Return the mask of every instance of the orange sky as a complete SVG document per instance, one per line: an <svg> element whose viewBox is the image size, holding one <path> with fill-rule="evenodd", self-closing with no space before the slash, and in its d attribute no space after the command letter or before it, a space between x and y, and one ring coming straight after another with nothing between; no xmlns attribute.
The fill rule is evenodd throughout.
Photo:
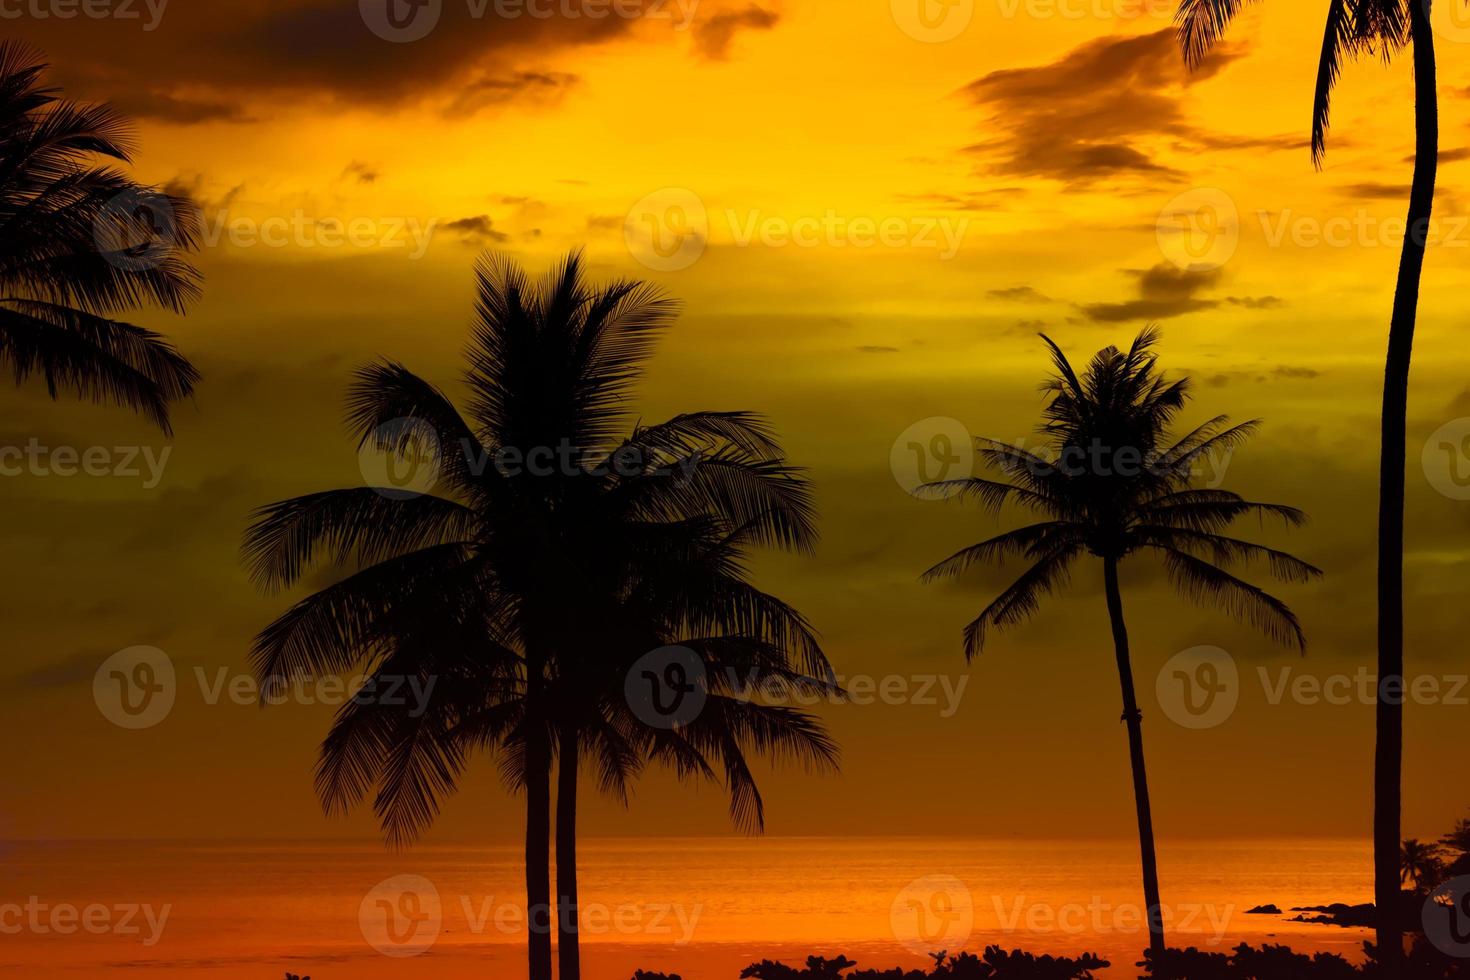
<svg viewBox="0 0 1470 980"><path fill-rule="evenodd" d="M1326 170L1314 173L1305 144L1321 4L1250 7L1217 57L1188 79L1168 35L1169 13L1135 0L960 0L936 22L907 0L773 0L664 5L644 18L499 16L450 0L431 34L406 44L378 39L346 0L172 1L157 20L7 21L46 50L71 92L114 99L140 120L139 176L195 195L215 240L203 252L207 296L187 318L138 317L170 333L206 374L195 406L182 409L161 480L19 476L0 480L7 574L8 724L16 739L0 834L18 836L308 836L373 833L367 817L336 825L321 818L308 777L328 708L208 705L194 674L244 673L248 639L283 606L253 594L235 555L249 510L285 496L362 480L339 408L349 371L382 354L451 385L470 310L472 261L480 248L496 247L537 268L582 243L597 274L649 277L685 302L685 314L652 367L641 410L650 419L693 408L765 411L817 482L826 542L817 558L763 562L760 581L810 614L840 675L968 678L957 713L922 705L852 705L825 712L845 751L841 780L774 774L766 783L771 828L779 833L1130 834L1133 819L1117 690L1099 580L1085 571L1047 619L999 639L967 670L959 630L1006 577L989 570L962 587L920 586L919 571L995 526L981 513L908 497L890 471L890 448L908 427L937 416L1009 442L1030 435L1044 363L1039 328L1082 357L1156 319L1166 330L1165 363L1200 379L1194 417L1265 417L1265 432L1229 463L1231 488L1304 507L1315 520L1290 546L1329 573L1323 584L1287 589L1313 644L1301 661L1218 616L1181 604L1146 562L1125 576L1160 836L1367 833L1372 708L1272 701L1256 668L1326 679L1372 664L1375 413L1413 123L1408 66L1351 65L1339 88ZM1440 34L1443 164L1437 205L1442 241L1428 254L1410 415L1409 653L1414 669L1436 676L1470 672L1464 642L1470 505L1434 489L1418 450L1440 426L1470 413L1470 365L1459 337L1470 220L1462 188L1469 29L1444 19ZM1470 712L1465 704L1409 706L1405 833L1435 835L1470 803L1451 779ZM92 704L91 676L108 654L141 643L165 649L183 680L172 715L145 732L117 729ZM165 447L163 440L117 410L47 403L42 392L3 390L6 445ZM1229 650L1245 678L1238 709L1224 725L1197 732L1171 723L1154 698L1154 676L1175 653L1203 643ZM588 833L723 832L722 799L649 778L629 811L592 804ZM445 811L435 838L515 837L516 811L487 768ZM1225 203L1238 216L1193 254L1172 230L1202 202Z"/></svg>

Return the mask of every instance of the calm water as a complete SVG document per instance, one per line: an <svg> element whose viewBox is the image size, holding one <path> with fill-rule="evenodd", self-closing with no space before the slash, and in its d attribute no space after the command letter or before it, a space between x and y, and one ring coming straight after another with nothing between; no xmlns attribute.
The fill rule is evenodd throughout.
<svg viewBox="0 0 1470 980"><path fill-rule="evenodd" d="M9 844L0 871L0 972L45 977L103 976L123 967L152 978L281 978L286 970L321 979L523 977L524 911L516 847L424 847L400 856L359 844L109 843ZM592 980L628 980L636 966L678 972L687 980L735 980L741 967L757 959L845 954L869 966L916 965L930 948L979 949L989 943L1053 952L1097 951L1115 963L1109 977L1129 977L1146 939L1140 924L1136 846L1123 842L842 839L588 841L583 845L584 973ZM1177 842L1162 844L1163 893L1176 943L1223 949L1241 941L1274 941L1356 957L1367 932L1288 923L1284 917L1244 915L1255 904L1297 905L1371 901L1371 866L1365 841Z"/></svg>

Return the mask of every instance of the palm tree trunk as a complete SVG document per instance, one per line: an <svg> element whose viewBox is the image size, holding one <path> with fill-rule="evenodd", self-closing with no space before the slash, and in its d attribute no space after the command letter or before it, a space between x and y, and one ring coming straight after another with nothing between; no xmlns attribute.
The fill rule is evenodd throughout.
<svg viewBox="0 0 1470 980"><path fill-rule="evenodd" d="M1377 946L1384 977L1394 980L1401 975L1403 956L1399 873L1403 723L1402 696L1385 697L1385 685L1396 682L1401 688L1404 671L1403 642L1403 567L1407 397L1420 280L1432 208L1437 162L1438 133L1435 55L1427 2L1409 2L1414 71L1416 151L1407 220L1395 292L1386 363L1381 429L1378 579L1378 678L1374 816L1375 898L1378 911Z"/></svg>
<svg viewBox="0 0 1470 980"><path fill-rule="evenodd" d="M580 980L577 844L577 796L579 757L578 732L573 724L562 725L559 737L560 759L556 822L556 861L558 904L558 952L559 980Z"/></svg>
<svg viewBox="0 0 1470 980"><path fill-rule="evenodd" d="M1119 585L1116 559L1107 557L1104 561L1106 595L1111 623L1128 735L1139 836L1145 900L1151 949L1157 957L1165 948L1157 864L1149 793L1147 781L1141 724L1142 716L1137 704L1126 628Z"/></svg>
<svg viewBox="0 0 1470 980"><path fill-rule="evenodd" d="M552 903L550 872L550 829L551 805L549 736L543 720L544 679L541 661L528 659L527 668L526 770L527 818L525 853L525 872L527 897L528 955L530 980L552 980L552 917L555 913Z"/></svg>

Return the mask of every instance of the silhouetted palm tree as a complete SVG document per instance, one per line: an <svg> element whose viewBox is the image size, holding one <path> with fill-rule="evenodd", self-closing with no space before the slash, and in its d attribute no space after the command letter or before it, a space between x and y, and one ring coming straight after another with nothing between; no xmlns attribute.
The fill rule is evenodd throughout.
<svg viewBox="0 0 1470 980"><path fill-rule="evenodd" d="M988 628L1007 628L1025 621L1039 609L1041 599L1064 585L1077 561L1087 555L1101 559L1130 748L1151 948L1164 949L1155 849L1141 729L1118 575L1122 560L1148 551L1159 556L1172 583L1193 602L1222 608L1257 627L1275 640L1305 647L1298 620L1285 603L1229 572L1230 567L1261 560L1274 577L1297 582L1320 575L1316 568L1288 554L1220 533L1245 516L1277 517L1294 526L1306 517L1291 507L1251 502L1227 490L1193 488L1193 466L1211 452L1238 446L1258 428L1254 421L1232 426L1220 415L1174 442L1168 431L1190 395L1188 379L1168 380L1157 369L1155 329L1141 333L1126 353L1112 346L1100 351L1079 377L1059 347L1046 337L1056 372L1043 388L1049 395L1040 429L1053 459L993 439L977 439L978 456L1005 479L973 477L928 485L928 492L974 498L995 511L1011 502L1048 518L964 549L925 573L925 581L960 575L977 563L1022 557L1030 567L965 628L966 658L980 653Z"/></svg>
<svg viewBox="0 0 1470 980"><path fill-rule="evenodd" d="M810 715L726 695L718 668L759 666L769 673L824 677L831 672L804 618L748 583L741 559L751 546L810 547L815 535L809 488L757 417L741 413L691 413L619 438L631 392L657 335L674 317L675 307L650 287L627 281L591 288L576 254L539 284L505 261L483 261L465 383L472 394L466 418L443 393L396 363L361 369L349 395L349 423L364 446L425 456L437 477L431 494L368 486L311 495L263 508L246 535L245 554L255 580L269 589L291 585L319 558L361 570L298 603L257 638L253 664L263 679L366 668L374 676L435 680L431 705L414 707L359 698L345 705L323 746L317 789L330 811L352 806L376 787L375 808L391 843L406 844L428 827L476 748L499 750L503 774L527 793L527 908L549 912L550 771L554 747L562 755L558 863L563 908L573 910L562 936L562 975L577 976L575 841L576 785L580 757L595 759L603 788L620 795L647 758L672 765L684 774L712 776L721 765L737 821L758 826L762 810L745 752L790 752L818 765L832 762L836 750ZM699 715L667 730L646 725L623 699L625 676L639 656L680 637L708 664L707 704ZM530 929L532 980L550 977L550 932Z"/></svg>
<svg viewBox="0 0 1470 980"><path fill-rule="evenodd" d="M98 160L128 162L133 140L123 117L107 106L82 105L65 99L41 81L49 66L23 44L0 42L0 363L12 371L17 383L39 374L54 399L63 389L88 400L114 402L140 412L169 432L169 403L190 394L199 376L191 364L158 334L114 319L117 315L150 303L181 313L200 293L200 276L181 254L195 246L198 224L194 205L141 186L115 168L95 165Z"/></svg>
<svg viewBox="0 0 1470 980"><path fill-rule="evenodd" d="M1433 843L1425 844L1415 839L1407 839L1401 844L1400 863L1400 884L1408 884L1417 891L1426 891L1437 886L1444 869L1441 857L1441 846Z"/></svg>
<svg viewBox="0 0 1470 980"><path fill-rule="evenodd" d="M1461 854L1470 854L1470 820L1461 819L1457 822L1455 827L1452 831L1441 838L1439 843L1441 847L1449 849Z"/></svg>
<svg viewBox="0 0 1470 980"><path fill-rule="evenodd" d="M1325 153L1331 96L1345 59L1372 53L1386 60L1407 46L1412 46L1415 111L1415 151L1406 225L1398 270L1389 331L1381 423L1378 559L1378 678L1374 840L1376 905L1380 911L1398 908L1403 724L1402 699L1384 694L1389 678L1403 678L1403 566L1407 399L1420 281L1432 212L1438 149L1436 62L1429 0L1330 0L1314 95L1312 131L1312 157L1319 166ZM1196 66L1222 34L1245 0L1180 0L1180 39L1187 62ZM1401 916L1385 911L1379 918L1376 942L1385 976L1393 980L1400 974L1403 952Z"/></svg>

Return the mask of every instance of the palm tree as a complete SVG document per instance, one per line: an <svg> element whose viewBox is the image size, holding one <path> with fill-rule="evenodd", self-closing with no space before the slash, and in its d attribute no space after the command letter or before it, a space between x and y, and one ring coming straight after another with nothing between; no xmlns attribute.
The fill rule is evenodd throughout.
<svg viewBox="0 0 1470 980"><path fill-rule="evenodd" d="M1438 885L1445 868L1441 859L1442 847L1435 843L1426 844L1414 839L1407 839L1402 842L1400 856L1400 884L1410 884L1416 892L1425 892Z"/></svg>
<svg viewBox="0 0 1470 980"><path fill-rule="evenodd" d="M1403 954L1401 917L1395 915L1399 893L1398 861L1401 821L1403 722L1402 699L1386 694L1386 685L1403 677L1403 566L1407 399L1420 281L1432 213L1438 150L1436 63L1428 0L1330 0L1314 95L1311 147L1314 163L1320 167L1325 153L1331 96L1345 59L1375 53L1385 60L1411 45L1415 104L1415 151L1406 225L1397 275L1387 349L1381 423L1378 559L1378 675L1380 683L1376 707L1377 742L1375 755L1374 834L1376 904L1380 912L1375 945L1386 977L1392 980L1401 973ZM1178 15L1180 40L1187 63L1197 66L1224 31L1245 0L1181 0Z"/></svg>
<svg viewBox="0 0 1470 980"><path fill-rule="evenodd" d="M689 413L619 438L632 385L675 308L655 290L633 281L589 287L576 253L539 284L510 263L490 258L478 266L479 293L465 379L471 395L467 417L438 389L395 362L360 369L349 394L349 424L363 444L396 454L428 451L437 478L430 494L364 486L315 494L262 508L247 533L244 552L254 580L269 590L292 586L320 559L356 571L300 602L259 635L252 658L262 679L366 669L372 677L436 680L431 705L406 706L356 698L343 707L322 748L316 788L330 813L353 806L376 788L374 806L390 843L405 846L427 829L477 749L496 750L507 781L527 794L527 905L533 918L553 914L549 865L552 755L559 748L563 775L558 817L563 976L576 976L575 784L581 755L596 760L604 789L620 794L646 758L668 763L687 775L713 776L720 763L737 819L758 822L761 810L745 752L793 753L818 765L831 763L836 751L818 724L803 713L722 696L715 671L705 712L667 733L642 726L622 697L623 677L638 655L680 636L709 663L831 674L807 623L795 610L749 585L741 558L752 545L809 549L815 536L809 486L783 459L763 420L743 413ZM531 980L549 980L551 972L550 925L529 929Z"/></svg>
<svg viewBox="0 0 1470 980"><path fill-rule="evenodd" d="M729 791L731 820L746 833L764 832L764 804L746 757L752 752L793 759L811 770L834 770L838 751L820 724L804 711L750 700L747 679L778 680L806 692L834 691L830 668L805 620L778 600L754 590L745 582L745 558L758 535L748 522L741 526L715 513L640 526L645 521L623 510L620 502L606 523L620 547L599 548L596 559L614 559L617 599L586 619L594 625L583 641L569 644L574 654L559 661L552 692L557 714L558 777L556 835L559 916L558 961L562 980L579 979L577 820L579 769L583 759L594 764L601 789L626 804L629 784L649 760L670 767L683 777L722 781ZM701 705L696 715L656 725L629 702L626 683L643 667L647 651L676 645L699 663L694 679ZM618 487L607 488L609 503L623 496Z"/></svg>
<svg viewBox="0 0 1470 980"><path fill-rule="evenodd" d="M142 187L119 170L96 161L129 162L133 140L124 119L111 108L70 102L41 81L49 66L23 44L0 42L0 361L20 382L39 374L54 399L64 390L88 400L121 404L143 414L168 433L170 403L191 394L199 374L160 334L114 319L124 312L150 303L181 314L200 293L200 276L182 255L196 245L199 218L191 203Z"/></svg>
<svg viewBox="0 0 1470 980"><path fill-rule="evenodd" d="M1076 562L1086 554L1101 559L1130 749L1151 949L1164 950L1156 858L1141 728L1119 581L1122 560L1147 551L1158 556L1175 587L1197 604L1219 607L1261 629L1274 640L1305 648L1303 633L1293 612L1280 600L1231 573L1233 567L1259 561L1278 579L1303 582L1321 572L1289 554L1222 534L1239 517L1279 518L1289 525L1301 525L1306 517L1294 508L1248 501L1230 491L1192 487L1194 465L1209 453L1241 444L1258 428L1258 421L1234 425L1219 415L1175 441L1169 436L1170 425L1189 399L1189 379L1169 380L1159 372L1153 350L1159 334L1151 327L1140 334L1126 353L1112 346L1099 352L1079 377L1060 348L1046 337L1056 373L1042 388L1049 395L1040 430L1051 458L992 439L977 439L978 457L1003 478L970 477L928 485L931 493L975 498L995 512L1011 502L1047 518L964 549L924 573L925 581L959 576L977 563L1022 556L1029 567L964 629L966 659L980 653L988 629L1013 627L1034 615L1043 597L1064 586Z"/></svg>
<svg viewBox="0 0 1470 980"><path fill-rule="evenodd" d="M1462 854L1470 854L1470 820L1462 819L1457 821L1454 829L1442 837L1439 843L1440 847Z"/></svg>

